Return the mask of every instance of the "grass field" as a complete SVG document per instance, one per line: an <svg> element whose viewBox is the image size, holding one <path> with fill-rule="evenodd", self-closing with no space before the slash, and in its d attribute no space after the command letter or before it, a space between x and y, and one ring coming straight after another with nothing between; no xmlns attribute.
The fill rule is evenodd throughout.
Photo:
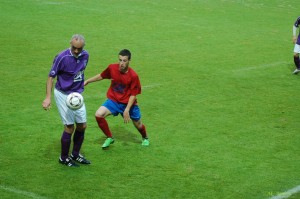
<svg viewBox="0 0 300 199"><path fill-rule="evenodd" d="M284 196L286 191L300 185L300 133L299 86L300 76L291 74L294 68L292 56L292 26L299 14L299 0L214 0L168 0L162 1L152 0L67 1L49 0L0 0L1 38L1 82L0 175L0 198L162 198L241 199L268 199L274 196ZM55 54L69 46L69 40L74 33L83 33L87 42L85 49L90 53L90 60L84 76L90 77L100 72L109 64L117 61L117 55L120 49L127 48L133 52L131 65L140 75L143 90L138 99L151 144L148 148L140 146L140 135L132 125L124 125L121 117L109 117L108 121L116 141L108 150L102 151L101 145L105 138L94 120L94 112L105 99L105 94L110 82L104 81L89 85L84 92L88 115L88 126L82 152L93 164L71 169L57 163L60 150L60 139L63 128L55 104L49 112L42 110L46 80ZM289 198L294 199L300 198L300 194L296 193Z"/></svg>

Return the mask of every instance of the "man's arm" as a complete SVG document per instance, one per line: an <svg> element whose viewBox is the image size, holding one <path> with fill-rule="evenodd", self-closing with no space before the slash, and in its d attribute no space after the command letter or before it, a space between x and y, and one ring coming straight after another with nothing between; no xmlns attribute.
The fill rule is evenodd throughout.
<svg viewBox="0 0 300 199"><path fill-rule="evenodd" d="M293 43L295 44L297 40L297 28L294 24L293 26Z"/></svg>
<svg viewBox="0 0 300 199"><path fill-rule="evenodd" d="M100 74L97 74L97 75L91 78L90 78L84 82L84 86L85 86L90 83L97 81L103 80L103 79Z"/></svg>
<svg viewBox="0 0 300 199"><path fill-rule="evenodd" d="M53 77L48 77L46 85L46 96L45 100L44 100L42 105L45 110L48 110L51 106L51 96L53 84L54 81Z"/></svg>
<svg viewBox="0 0 300 199"><path fill-rule="evenodd" d="M300 16L299 16L293 25L293 43L295 44L297 41L297 29L299 28L300 20Z"/></svg>
<svg viewBox="0 0 300 199"><path fill-rule="evenodd" d="M130 96L130 97L129 99L126 107L123 114L124 122L127 123L130 121L130 116L129 112L136 99L136 96Z"/></svg>

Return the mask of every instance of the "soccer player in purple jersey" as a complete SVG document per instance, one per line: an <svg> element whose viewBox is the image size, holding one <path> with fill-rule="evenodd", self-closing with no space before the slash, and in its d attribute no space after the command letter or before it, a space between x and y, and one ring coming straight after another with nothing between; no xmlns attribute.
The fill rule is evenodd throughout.
<svg viewBox="0 0 300 199"><path fill-rule="evenodd" d="M70 43L71 47L59 53L54 59L52 67L50 71L46 85L46 97L42 104L42 105L45 110L49 110L51 106L51 96L54 80L57 76L57 79L54 90L54 96L58 110L64 126L64 130L61 139L61 154L59 159L59 163L72 167L75 166L80 166L74 162L77 162L83 164L90 164L90 162L79 153L84 139L84 135L86 127L86 108L84 104L79 110L72 110L67 107L66 102L67 95L73 92L83 93L84 87L84 71L87 65L89 58L88 52L83 49L85 45L85 40L83 36L78 34L72 36ZM73 141L73 149L69 158L70 145L73 132L74 132Z"/></svg>
<svg viewBox="0 0 300 199"><path fill-rule="evenodd" d="M298 74L300 71L300 63L299 59L300 49L300 30L297 37L297 29L299 28L300 22L300 15L295 22L293 26L293 43L295 44L294 49L294 61L296 68L294 72L292 73L294 74Z"/></svg>

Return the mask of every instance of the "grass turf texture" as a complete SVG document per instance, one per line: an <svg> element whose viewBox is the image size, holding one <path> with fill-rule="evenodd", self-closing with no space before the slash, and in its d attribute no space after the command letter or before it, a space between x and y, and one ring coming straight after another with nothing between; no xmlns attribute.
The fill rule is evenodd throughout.
<svg viewBox="0 0 300 199"><path fill-rule="evenodd" d="M2 0L0 9L2 57L0 63L2 67L1 90L1 115L0 192L1 198L206 198L234 199L269 198L299 185L300 145L298 100L300 96L298 91L300 76L291 75L294 68L292 57L292 24L299 14L299 1L250 0L212 1L199 0L147 1L66 1L15 0L9 1ZM86 77L90 77L101 71L110 63L117 61L117 54L121 48L129 48L133 54L131 65L139 73L144 90L138 98L151 143L150 147L144 149L140 144L140 136L132 125L123 125L121 118L107 118L116 141L106 152L101 149L104 138L94 120L94 112L105 99L108 81L89 85L84 93L88 114L88 127L82 151L93 164L74 169L58 164L62 126L54 101L52 110L48 112L42 110L41 104L45 96L45 84L54 56L60 51L68 47L69 38L75 33L83 34L87 41L86 49L91 55L88 67L85 72Z"/></svg>

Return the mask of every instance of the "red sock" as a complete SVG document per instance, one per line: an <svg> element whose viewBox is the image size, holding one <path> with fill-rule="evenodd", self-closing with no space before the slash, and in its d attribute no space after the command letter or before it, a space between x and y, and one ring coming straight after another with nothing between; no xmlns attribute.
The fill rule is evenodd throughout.
<svg viewBox="0 0 300 199"><path fill-rule="evenodd" d="M143 138L147 138L147 136L146 129L144 125L141 125L143 126L139 129L137 130L139 131Z"/></svg>
<svg viewBox="0 0 300 199"><path fill-rule="evenodd" d="M106 122L105 118L99 117L95 117L99 127L103 132L106 136L111 138L112 136L112 134L109 128L107 121Z"/></svg>

